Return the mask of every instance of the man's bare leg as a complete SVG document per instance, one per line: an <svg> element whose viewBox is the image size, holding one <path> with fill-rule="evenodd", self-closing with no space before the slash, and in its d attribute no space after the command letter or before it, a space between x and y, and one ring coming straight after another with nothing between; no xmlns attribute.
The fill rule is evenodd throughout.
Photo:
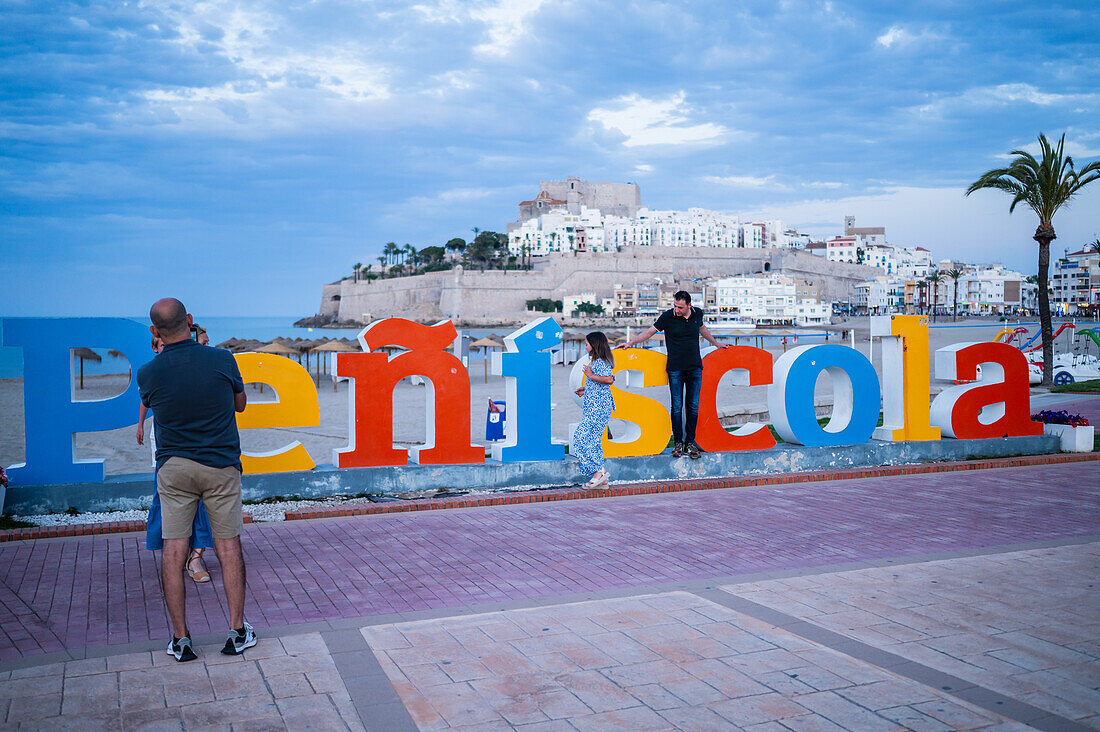
<svg viewBox="0 0 1100 732"><path fill-rule="evenodd" d="M231 628L238 629L244 626L244 603L246 579L246 573L240 537L238 536L231 539L214 539L215 551L219 561L223 578L223 584L228 606Z"/></svg>
<svg viewBox="0 0 1100 732"><path fill-rule="evenodd" d="M189 538L182 539L164 539L162 554L162 584L165 601L175 637L179 638L187 635L186 612L186 588L183 578L184 565L189 549Z"/></svg>

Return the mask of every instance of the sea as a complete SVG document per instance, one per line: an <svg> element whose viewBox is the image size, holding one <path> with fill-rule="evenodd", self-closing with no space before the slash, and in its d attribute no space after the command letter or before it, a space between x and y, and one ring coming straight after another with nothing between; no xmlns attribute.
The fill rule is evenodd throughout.
<svg viewBox="0 0 1100 732"><path fill-rule="evenodd" d="M295 317L204 317L198 323L207 329L211 344L215 345L231 338L269 341L279 337L312 339L325 338L355 338L360 329L304 328L294 326ZM84 375L127 373L130 367L126 358L110 357L107 348L91 347L103 360L99 362L84 361ZM0 378L21 378L23 374L23 362L22 349L15 347L0 347ZM463 334L475 340L490 335L501 338L510 330L506 327L498 330L482 329L462 330ZM1033 333L1038 332L1038 323L1003 323L990 321L991 333L1006 325L1031 327ZM468 355L471 362L483 361L484 352L474 350ZM968 328L974 325L956 325L941 323L931 325L932 328ZM145 326L149 325L147 316L129 318ZM1096 327L1098 323L1077 321L1077 327ZM1058 318L1053 326L1057 330L1063 319ZM331 364L326 361L323 367L331 371ZM799 337L819 335L802 332ZM80 347L75 342L72 347Z"/></svg>
<svg viewBox="0 0 1100 732"><path fill-rule="evenodd" d="M211 344L216 345L231 338L269 341L279 337L312 339L327 338L355 338L361 329L313 328L302 328L293 326L296 317L205 317L196 321L207 330ZM84 375L98 375L127 373L129 369L128 361L124 358L110 357L108 353L109 348L91 347L103 360L99 362L84 360ZM0 347L0 378L21 378L23 374L23 360L22 349L17 347ZM463 333L475 339L494 333L503 336L505 331L463 330ZM130 319L147 327L149 322L146 315ZM470 354L472 361L481 361L481 354L476 351ZM80 343L74 343L72 347L80 347Z"/></svg>

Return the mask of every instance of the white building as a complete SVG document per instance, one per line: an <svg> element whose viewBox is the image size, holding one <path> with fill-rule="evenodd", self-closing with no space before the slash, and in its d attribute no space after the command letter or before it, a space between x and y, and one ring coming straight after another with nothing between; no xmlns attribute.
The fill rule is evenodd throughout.
<svg viewBox="0 0 1100 732"><path fill-rule="evenodd" d="M776 273L722 278L713 282L715 307L707 313L708 321L713 323L769 325L820 325L830 323L831 305L814 300L797 298L797 282L793 279Z"/></svg>
<svg viewBox="0 0 1100 732"><path fill-rule="evenodd" d="M514 255L544 255L552 252L575 251L613 251L626 246L708 247L742 248L802 248L809 240L809 236L788 228L782 220L742 223L738 216L694 207L686 211L639 209L634 217L603 215L598 209L581 206L577 214L564 207L556 207L513 226L509 234L509 250Z"/></svg>
<svg viewBox="0 0 1100 732"><path fill-rule="evenodd" d="M1022 308L1027 309L1036 307L1037 291L1033 284L1026 282L1025 276L1018 272L1007 269L998 264L977 266L958 279L958 301L959 311L977 315L1006 314ZM949 313L953 305L954 292L953 281L949 278L940 284L940 288L944 293L944 297L938 299Z"/></svg>
<svg viewBox="0 0 1100 732"><path fill-rule="evenodd" d="M853 307L861 314L883 314L904 312L905 306L906 280L899 277L881 276L864 281L853 288Z"/></svg>
<svg viewBox="0 0 1100 732"><path fill-rule="evenodd" d="M888 276L895 275L909 279L923 278L936 269L929 251L922 247L896 247L885 244L866 243L854 236L835 237L825 242L824 252L827 259L831 261L865 265L882 269ZM822 249L814 249L814 253L821 253Z"/></svg>
<svg viewBox="0 0 1100 732"><path fill-rule="evenodd" d="M1080 250L1055 261L1049 283L1051 291L1050 299L1052 312L1065 315L1075 313L1078 307L1100 303L1100 252Z"/></svg>

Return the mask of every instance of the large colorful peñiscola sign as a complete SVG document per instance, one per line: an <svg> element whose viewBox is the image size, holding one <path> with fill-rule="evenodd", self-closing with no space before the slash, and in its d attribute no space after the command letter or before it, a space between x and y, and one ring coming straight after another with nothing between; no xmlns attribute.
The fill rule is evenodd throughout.
<svg viewBox="0 0 1100 732"><path fill-rule="evenodd" d="M855 349L835 344L805 345L786 352L773 364L769 351L741 345L713 351L705 355L697 441L705 451L769 450L776 442L763 424L748 424L729 432L718 423L718 382L729 372L737 385L767 385L771 422L785 441L811 446L858 444L873 439L893 441L1042 435L1042 425L1030 421L1028 367L1022 352L1011 345L987 342L957 344L935 351L936 378L970 382L948 387L930 402L927 318L895 315L872 318L872 336L882 340L882 382L868 359ZM374 322L358 334L364 353L336 353L335 374L349 380L349 445L333 452L338 468L485 462L484 448L471 443L469 374L461 361L448 348L458 334L449 320L430 326L395 318ZM3 319L3 345L23 349L26 462L9 468L12 480L23 485L103 481L103 460L73 460L74 433L116 429L135 424L138 400L135 380L118 396L96 401L74 401L67 385L72 383L72 347L79 345L116 349L128 358L134 371L152 357L146 327L127 319L83 318L75 319ZM563 459L565 447L551 440L551 349L562 345L562 328L551 318L539 319L505 337L505 352L494 354L493 372L506 378L506 439L493 446L493 459L505 462ZM236 355L245 382L270 385L279 400L250 404L238 417L238 428L307 427L319 424L318 395L308 371L291 359L267 354L245 353ZM672 434L669 412L659 401L613 386L617 408L612 417L629 425L612 439L604 437L605 455L615 457L659 454ZM409 375L428 379L425 445L407 451L393 446L393 389ZM637 386L666 385L665 355L648 349L616 350L615 374ZM316 466L300 442L263 454L243 454L242 462L247 473L309 470ZM819 426L814 409L814 387L823 371L832 378L834 405L830 422Z"/></svg>

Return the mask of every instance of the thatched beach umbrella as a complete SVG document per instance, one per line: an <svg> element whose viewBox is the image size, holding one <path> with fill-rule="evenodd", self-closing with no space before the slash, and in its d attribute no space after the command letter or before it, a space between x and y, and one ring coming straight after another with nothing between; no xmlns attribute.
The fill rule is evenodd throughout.
<svg viewBox="0 0 1100 732"><path fill-rule="evenodd" d="M300 355L300 351L296 348L288 346L283 343L276 340L255 350L255 352L268 354L288 356L289 355Z"/></svg>
<svg viewBox="0 0 1100 732"><path fill-rule="evenodd" d="M495 339L495 333L480 339L470 344L472 348L478 348L483 351L484 373L484 382L487 383L489 349L504 349L504 344L499 340Z"/></svg>
<svg viewBox="0 0 1100 732"><path fill-rule="evenodd" d="M84 363L85 359L97 362L102 362L102 357L89 348L83 347L73 349L73 355L79 359L80 363L80 389L84 389Z"/></svg>
<svg viewBox="0 0 1100 732"><path fill-rule="evenodd" d="M343 341L338 339L332 339L310 349L309 353L317 353L317 383L319 384L320 369L322 356L321 353L344 353L359 352L358 348L354 347ZM336 380L334 374L333 379L334 392L336 390Z"/></svg>

